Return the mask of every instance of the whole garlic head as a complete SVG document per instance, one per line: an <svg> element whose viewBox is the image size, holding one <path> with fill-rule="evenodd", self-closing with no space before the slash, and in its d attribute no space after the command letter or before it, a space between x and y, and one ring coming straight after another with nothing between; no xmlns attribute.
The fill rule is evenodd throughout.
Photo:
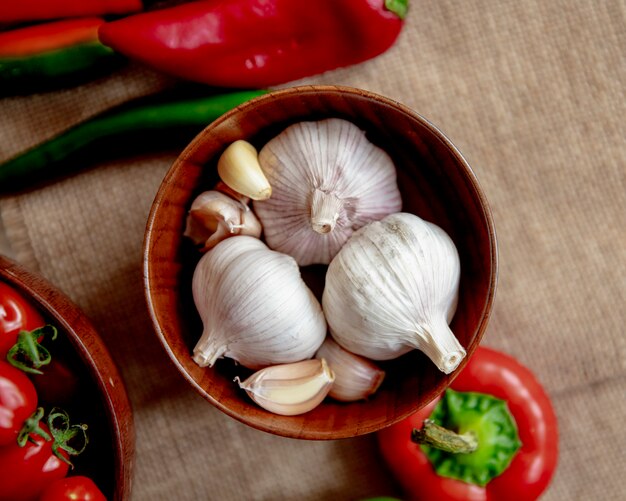
<svg viewBox="0 0 626 501"><path fill-rule="evenodd" d="M259 152L259 162L272 188L272 196L267 200L253 202L254 209L263 226L266 240L270 248L293 256L299 265L328 264L354 231L368 223L401 209L401 197L397 186L395 166L387 153L370 142L357 126L343 119L332 118L315 122L300 122L289 127L271 140Z"/></svg>
<svg viewBox="0 0 626 501"><path fill-rule="evenodd" d="M460 261L456 248L448 235L439 227L412 214L397 213L363 227L350 238L328 267L322 304L333 338L348 351L375 360L393 359L413 349L420 349L445 373L451 373L467 354L448 326L456 309L460 276Z"/></svg>
<svg viewBox="0 0 626 501"><path fill-rule="evenodd" d="M193 350L193 359L200 366L212 366L220 357L228 357L252 369L278 364L300 361L312 357L324 340L327 328L320 304L301 278L299 268L292 257L271 250L259 239L248 236L235 236L222 241L204 255L196 266L192 281L192 289L194 301L203 323L203 334Z"/></svg>

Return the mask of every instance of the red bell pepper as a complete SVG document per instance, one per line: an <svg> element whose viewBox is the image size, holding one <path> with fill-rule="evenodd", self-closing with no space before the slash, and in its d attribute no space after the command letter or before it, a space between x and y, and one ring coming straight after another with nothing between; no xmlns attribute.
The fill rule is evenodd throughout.
<svg viewBox="0 0 626 501"><path fill-rule="evenodd" d="M402 28L408 0L233 0L229 1L205 0L131 16L102 25L99 32L102 43L127 56L167 73L186 79L216 86L247 88L263 87L283 83L329 70L358 63L379 55L394 43Z"/></svg>
<svg viewBox="0 0 626 501"><path fill-rule="evenodd" d="M413 415L377 433L377 437L382 455L410 500L528 501L537 499L549 484L556 467L558 452L558 434L556 417L548 397L537 380L529 370L511 357L491 349L480 347L450 386L454 391L431 403ZM434 428L431 421L422 428L428 417L460 432L450 436L463 442L456 451L473 441L474 452L444 452L433 447L418 445L415 441L424 442L425 429Z"/></svg>
<svg viewBox="0 0 626 501"><path fill-rule="evenodd" d="M141 10L142 6L141 0L3 0L0 4L0 23L11 23L52 19L74 17L95 16L109 14L123 14Z"/></svg>

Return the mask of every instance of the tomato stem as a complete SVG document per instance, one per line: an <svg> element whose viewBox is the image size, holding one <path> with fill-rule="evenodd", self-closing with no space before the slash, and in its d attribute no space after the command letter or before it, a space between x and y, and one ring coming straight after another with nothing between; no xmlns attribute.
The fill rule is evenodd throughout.
<svg viewBox="0 0 626 501"><path fill-rule="evenodd" d="M43 338L47 336L54 340L57 336L57 329L51 325L47 325L30 331L24 330L19 332L17 342L7 353L7 361L15 367L25 372L33 374L44 374L39 368L50 363L51 359L50 352L39 343Z"/></svg>
<svg viewBox="0 0 626 501"><path fill-rule="evenodd" d="M20 447L24 447L28 440L35 443L34 439L30 435L33 433L40 436L47 441L51 440L50 435L40 427L40 422L44 414L44 409L40 406L30 417L25 420L17 438L17 442Z"/></svg>
<svg viewBox="0 0 626 501"><path fill-rule="evenodd" d="M411 440L418 444L431 446L446 452L458 454L465 454L473 452L478 448L478 442L474 433L470 432L463 434L458 434L453 431L438 425L430 419L426 419L421 429L412 429Z"/></svg>
<svg viewBox="0 0 626 501"><path fill-rule="evenodd" d="M53 408L50 412L47 419L48 425L54 441L52 448L54 455L72 467L72 463L60 452L63 451L69 455L77 455L82 453L85 449L88 443L88 438L86 433L87 425L83 424L78 424L70 425L69 416L64 410L57 408ZM69 444L70 441L75 442L77 437L79 437L79 447L75 447Z"/></svg>

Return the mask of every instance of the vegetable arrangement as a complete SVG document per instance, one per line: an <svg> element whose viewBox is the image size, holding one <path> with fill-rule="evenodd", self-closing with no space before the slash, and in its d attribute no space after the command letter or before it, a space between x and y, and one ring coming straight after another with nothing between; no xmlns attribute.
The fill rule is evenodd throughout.
<svg viewBox="0 0 626 501"><path fill-rule="evenodd" d="M56 336L56 328L44 324L44 319L34 307L14 289L7 284L0 282L0 398L0 497L2 501L29 501L37 499L58 500L82 499L105 500L104 496L91 479L78 475L66 478L72 466L69 457L81 454L87 445L86 425L71 424L69 417L65 411L57 407L60 385L66 398L71 398L76 382L68 368L59 361L52 361L50 354L40 343L50 333L53 340ZM56 379L55 384L41 383Z"/></svg>
<svg viewBox="0 0 626 501"><path fill-rule="evenodd" d="M136 14L143 7L140 0L86 0L79 2L71 0L25 0L18 2L5 2L0 8L0 23L31 23L0 32L0 95L39 92L77 84L108 72L123 60L124 55L182 79L224 88L254 89L283 83L336 68L356 64L379 55L393 45L402 28L408 0L357 0L312 2L303 0L237 0L223 3L213 0L197 1ZM90 163L92 159L119 149L119 142L127 145L160 131L181 134L177 129L191 128L185 142L218 116L262 91L231 93L224 91L221 97L183 98L176 103L138 105L137 109L125 108L112 110L94 117L21 154L0 164L0 185L3 191L25 188L35 179L44 181ZM109 14L126 15L120 19L95 17ZM150 137L150 144L160 144L160 138ZM271 203L263 213L272 218ZM42 25L32 23L51 19Z"/></svg>
<svg viewBox="0 0 626 501"><path fill-rule="evenodd" d="M558 452L558 431L557 420L548 396L532 373L509 355L480 346L446 393L410 417L377 433L381 454L410 500L511 500L530 501L538 498L548 485L556 467Z"/></svg>
<svg viewBox="0 0 626 501"><path fill-rule="evenodd" d="M389 155L369 141L362 130L346 120L335 118L293 124L265 143L258 153L253 145L239 139L227 147L216 163L221 183L196 197L189 211L185 233L204 253L194 269L192 284L194 302L203 324L203 333L193 349L193 360L202 367L212 367L222 356L256 372L237 384L260 406L277 414L294 415L309 412L327 396L343 402L368 398L382 385L385 373L374 361L394 359L412 350L421 349L444 374L452 373L467 354L448 326L456 309L460 276L460 260L451 238L440 228L412 214L399 212L402 202L396 182L396 169ZM299 267L314 263L328 264L321 304L302 279Z"/></svg>

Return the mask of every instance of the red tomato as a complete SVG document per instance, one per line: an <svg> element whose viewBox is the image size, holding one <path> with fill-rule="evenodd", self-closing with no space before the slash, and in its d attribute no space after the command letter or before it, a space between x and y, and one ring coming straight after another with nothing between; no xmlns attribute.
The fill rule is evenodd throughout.
<svg viewBox="0 0 626 501"><path fill-rule="evenodd" d="M23 448L16 444L8 445L0 448L0 501L27 501L36 500L47 487L54 481L66 477L70 466L53 454L52 448L53 440L47 441L34 433L29 436L34 442L28 441ZM40 423L41 427L46 433L50 433L46 424Z"/></svg>
<svg viewBox="0 0 626 501"><path fill-rule="evenodd" d="M106 501L106 498L96 485L90 478L82 476L73 476L53 481L43 493L38 501Z"/></svg>
<svg viewBox="0 0 626 501"><path fill-rule="evenodd" d="M18 292L6 283L0 282L0 359L4 360L8 351L16 342L19 331L24 330L30 331L42 326L46 323L40 313Z"/></svg>
<svg viewBox="0 0 626 501"><path fill-rule="evenodd" d="M484 487L470 484L454 479L438 476L421 448L411 441L411 432L413 428L421 429L424 420L430 416L438 399L416 413L393 426L378 432L377 437L382 455L406 493L412 500L529 501L537 499L549 484L556 467L558 452L558 431L557 420L548 396L532 373L510 356L484 347L479 347L460 374L451 385L451 389L462 392L473 391L492 395L506 401L509 409L517 424L521 447L506 470Z"/></svg>
<svg viewBox="0 0 626 501"><path fill-rule="evenodd" d="M4 361L0 361L0 446L6 446L12 443L17 445L17 436L23 425L24 421L36 411L37 407L37 394L34 386L28 377L21 371L13 367Z"/></svg>

